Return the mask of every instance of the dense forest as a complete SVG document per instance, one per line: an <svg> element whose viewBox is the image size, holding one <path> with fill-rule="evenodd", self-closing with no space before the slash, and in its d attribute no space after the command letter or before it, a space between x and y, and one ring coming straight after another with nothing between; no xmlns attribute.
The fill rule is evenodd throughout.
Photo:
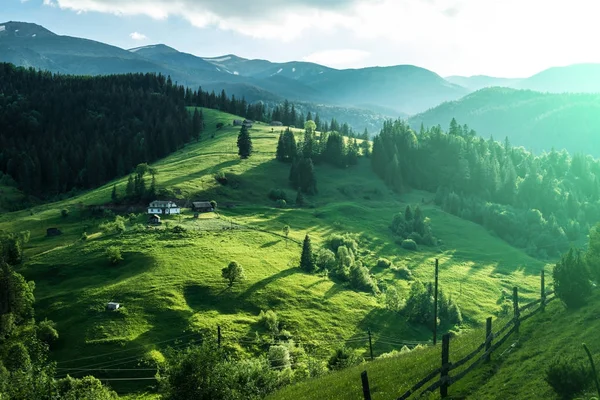
<svg viewBox="0 0 600 400"><path fill-rule="evenodd" d="M600 219L600 162L590 156L553 151L537 156L519 147L513 147L507 138L503 144L492 139L484 140L466 125L461 126L453 119L446 133L439 126L414 132L404 121L388 121L373 143L372 166L376 173L397 191L415 188L436 193L435 202L448 212L483 225L511 244L526 249L529 254L542 258L558 256L583 237L590 230L590 224Z"/></svg>
<svg viewBox="0 0 600 400"><path fill-rule="evenodd" d="M303 125L305 120L314 118L310 112L306 116L296 111L294 105L287 101L269 111L263 103L248 104L243 98L228 97L224 90L220 94L187 88L176 84L168 77L152 74L134 74L93 77L62 76L32 69L19 68L5 63L0 65L0 177L4 186L16 186L28 194L46 198L73 190L96 187L116 177L130 173L139 163L150 163L169 154L192 140L199 140L204 126L201 112L189 113L185 106L195 106L221 110L253 120L267 122L278 120L287 125ZM340 124L334 119L329 123L320 121L319 116L315 115L318 127L352 133L347 124Z"/></svg>

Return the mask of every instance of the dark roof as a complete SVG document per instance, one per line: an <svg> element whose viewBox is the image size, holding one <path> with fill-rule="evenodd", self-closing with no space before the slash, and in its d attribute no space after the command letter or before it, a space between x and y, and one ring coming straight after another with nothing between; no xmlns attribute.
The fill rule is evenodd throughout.
<svg viewBox="0 0 600 400"><path fill-rule="evenodd" d="M149 206L149 207L156 208L160 208L177 207L177 206L174 202L170 201L160 201L154 200L156 201L151 202Z"/></svg>
<svg viewBox="0 0 600 400"><path fill-rule="evenodd" d="M212 206L210 202L206 201L203 201L199 202L193 202L193 207L198 208L212 208Z"/></svg>

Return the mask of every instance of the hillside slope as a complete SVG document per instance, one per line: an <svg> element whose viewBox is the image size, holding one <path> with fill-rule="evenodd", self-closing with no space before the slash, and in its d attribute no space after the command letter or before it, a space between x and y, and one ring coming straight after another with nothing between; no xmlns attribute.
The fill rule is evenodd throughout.
<svg viewBox="0 0 600 400"><path fill-rule="evenodd" d="M507 341L492 354L491 362L482 364L464 378L449 388L449 396L454 399L491 400L502 400L506 399L525 400L541 399L556 400L561 399L544 380L546 368L557 356L573 356L577 361L588 362L581 344L587 343L597 363L600 359L600 345L596 339L600 323L596 312L600 294L595 293L588 306L576 311L567 311L559 301L552 302L544 313L539 313L521 325L520 333L511 335ZM312 399L363 399L360 374L367 370L373 400L389 400L396 399L431 371L439 368L441 345L409 352L392 358L382 358L323 377L288 387L268 397L269 400L281 400L293 398ZM456 361L468 354L485 338L485 329L475 329L450 341L450 361ZM427 398L440 399L439 390ZM590 398L594 393L590 384L589 395L581 398ZM499 321L495 319L494 326L500 326ZM418 393L409 398L419 398Z"/></svg>
<svg viewBox="0 0 600 400"><path fill-rule="evenodd" d="M345 339L363 337L369 327L374 334L376 355L401 346L382 337L427 342L431 334L425 327L408 324L403 316L386 310L376 296L352 290L321 275L306 275L297 268L300 251L299 242L309 232L316 250L333 233L349 232L358 236L362 259L381 283L395 286L405 296L410 285L392 271L373 268L378 257L387 257L399 266L409 267L417 279L431 281L433 260L439 257L441 285L460 304L467 326L480 326L488 314L497 312L500 292L519 284L526 299L535 297L539 272L544 265L494 237L479 226L443 212L432 205L420 204L444 246L411 252L400 248L388 227L394 214L405 209L406 205L430 201L434 194L417 191L398 198L374 175L367 159L350 169L316 166L319 194L308 199L311 205L304 208L278 208L267 196L272 188L283 188L293 200L296 192L288 190L288 165L273 160L278 133L260 124L251 129L255 152L248 160L239 160L235 143L238 129L230 125L235 116L204 110L207 128L201 142L190 145L153 165L158 171L158 186L184 206L193 200L216 200L220 206L219 214L207 214L196 220L188 209L181 217L166 218L162 228L182 225L188 233L177 234L165 229L146 230L143 204L121 235L103 233L99 225L112 219L111 215L91 214L88 206L109 203L113 183L70 200L0 216L0 229L11 231L31 230L31 240L25 247L26 262L19 272L36 282L37 317L55 320L61 337L53 352L61 374L91 373L100 377L136 378L153 376L153 372L133 371L128 375L103 370L113 368L137 368L139 358L158 357L165 346L179 346L199 338L198 331L215 332L217 324L222 327L224 344L250 354L264 354L265 348L255 337L266 332L259 322L260 310L275 309L284 328L313 355L323 360ZM247 279L229 290L220 272L233 259L245 267ZM104 253L109 246L119 246L125 260L117 266L110 266ZM146 381L125 381L111 382L121 393L139 389ZM109 300L123 303L122 310L113 314L103 309ZM213 176L219 171L228 175L230 185L219 185ZM46 228L57 227L64 233L57 237L46 237ZM124 192L126 177L115 182L119 194ZM290 242L281 234L284 225L291 226ZM366 351L367 342L363 340L353 343L356 348ZM69 217L61 218L61 209L70 209ZM225 129L215 131L217 122L226 123ZM87 240L81 240L82 232L87 232Z"/></svg>
<svg viewBox="0 0 600 400"><path fill-rule="evenodd" d="M446 126L453 117L461 124L467 124L485 138L492 135L497 139L508 137L513 145L522 146L535 152L566 149L572 154L581 153L600 156L600 95L588 94L550 94L502 88L489 88L475 92L457 101L449 102L408 119L413 129L419 129L420 125L431 126L439 125Z"/></svg>

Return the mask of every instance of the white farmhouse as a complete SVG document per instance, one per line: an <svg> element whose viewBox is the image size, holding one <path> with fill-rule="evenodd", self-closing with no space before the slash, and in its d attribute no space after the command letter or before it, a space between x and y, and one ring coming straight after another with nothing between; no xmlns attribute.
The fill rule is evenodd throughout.
<svg viewBox="0 0 600 400"><path fill-rule="evenodd" d="M181 210L174 202L170 201L154 201L149 204L148 210L148 214L162 214L166 215L175 214L180 214Z"/></svg>

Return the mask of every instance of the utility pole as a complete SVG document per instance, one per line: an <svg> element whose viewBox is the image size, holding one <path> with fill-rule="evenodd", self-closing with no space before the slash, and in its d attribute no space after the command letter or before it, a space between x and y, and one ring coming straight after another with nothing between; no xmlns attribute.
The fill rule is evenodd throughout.
<svg viewBox="0 0 600 400"><path fill-rule="evenodd" d="M437 257L435 260L435 272L434 295L434 303L433 336L433 345L436 345L437 341L437 325L438 303L438 285L439 263Z"/></svg>

